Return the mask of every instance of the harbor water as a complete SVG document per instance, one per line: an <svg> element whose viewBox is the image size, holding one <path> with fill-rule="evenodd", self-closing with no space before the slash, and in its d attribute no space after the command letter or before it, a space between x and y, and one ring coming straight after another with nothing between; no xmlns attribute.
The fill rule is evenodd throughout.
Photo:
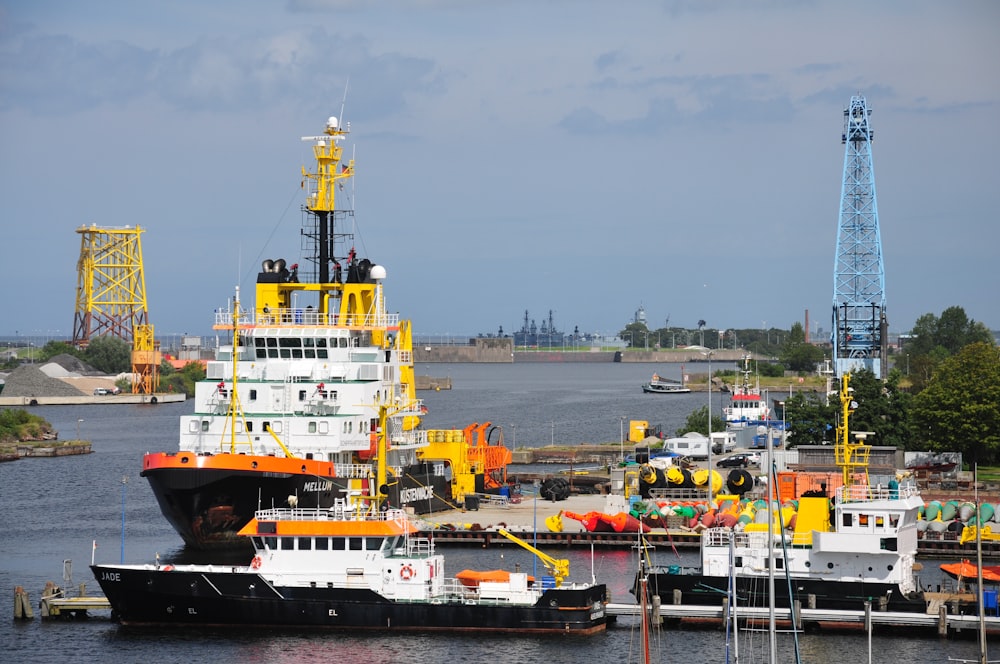
<svg viewBox="0 0 1000 664"><path fill-rule="evenodd" d="M497 659L521 662L637 662L638 636L633 619L625 618L603 635L570 638L523 636L357 633L253 629L137 629L120 627L101 614L84 621L40 620L37 603L48 580L74 592L82 582L92 594L99 590L88 568L92 556L100 562L182 562L246 562L246 555L188 551L162 516L145 480L138 475L144 452L176 449L179 416L192 410L187 404L59 406L34 407L32 411L53 423L64 440L79 437L93 442L93 454L58 458L29 458L0 465L0 585L8 594L6 618L0 619L0 662L176 662L209 661L214 664L302 662L479 662ZM418 374L451 378L453 389L419 393L429 409L425 422L431 428L461 427L486 420L503 427L507 446L618 442L630 419L647 420L673 436L692 410L708 404L706 392L674 395L643 394L640 386L653 373L680 378L677 365L583 364L419 365ZM976 658L976 641L875 635L870 646L866 634L800 634L798 640L803 662L870 661L915 664ZM584 579L592 575L609 586L614 602L632 602L628 589L637 565L635 551L574 549L548 552L571 560L571 578ZM717 630L664 630L653 636L654 662L727 662L726 636ZM451 575L465 568L491 569L501 567L531 570L537 563L529 553L517 547L471 548L445 548L446 569ZM765 662L766 635L756 632L740 636L740 662ZM13 621L13 589L22 585L29 593L37 616L30 621ZM659 550L654 554L659 562L694 563L693 554ZM780 662L794 662L792 635L778 636ZM726 397L714 394L716 412ZM63 576L65 560L72 561L70 575ZM925 567L937 569L937 561L925 561ZM704 366L688 372L705 374Z"/></svg>

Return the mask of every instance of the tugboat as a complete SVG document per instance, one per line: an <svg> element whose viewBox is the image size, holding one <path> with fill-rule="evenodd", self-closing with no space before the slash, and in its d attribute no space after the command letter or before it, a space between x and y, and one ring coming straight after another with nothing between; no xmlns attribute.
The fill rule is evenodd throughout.
<svg viewBox="0 0 1000 664"><path fill-rule="evenodd" d="M743 356L743 384L734 386L730 406L723 408L724 419L727 426L736 428L763 424L767 424L770 419L770 410L762 396L758 381L753 387L750 383L750 354Z"/></svg>
<svg viewBox="0 0 1000 664"><path fill-rule="evenodd" d="M335 195L355 172L354 160L344 161L342 144L351 129L331 116L322 135L303 138L312 143L315 171L302 170L306 199L303 208L303 267L282 259L262 261L252 307L242 310L237 298L215 312L214 329L232 337L206 365L206 379L196 385L193 414L180 418L179 450L145 454L141 473L149 482L164 515L189 546L196 548L228 548L246 546L246 539L237 536L258 509L284 507L329 507L346 492L369 495L381 487L372 487L380 404L416 403L411 325L386 309L383 290L386 268L358 255L353 244L353 210L338 208ZM417 408L391 432L385 462L388 467L387 503L396 510L410 507L419 514L454 508L452 462L464 462L465 447L458 447L454 459L421 458L417 453L428 446L428 432L419 427L423 409Z"/></svg>
<svg viewBox="0 0 1000 664"><path fill-rule="evenodd" d="M366 629L388 632L407 631L490 632L588 634L604 631L607 621L605 584L567 582L568 562L549 558L503 530L504 535L553 563L546 566L554 573L537 583L527 573L466 570L448 578L442 555L435 552L433 540L423 537L404 509L386 507L383 464L379 464L378 477L371 494L337 498L331 508L275 508L259 510L238 534L251 542L255 553L247 566L213 565L91 565L92 571L111 604L114 614L123 625L272 627ZM388 449L389 421L384 404L380 414L377 459L385 459Z"/></svg>

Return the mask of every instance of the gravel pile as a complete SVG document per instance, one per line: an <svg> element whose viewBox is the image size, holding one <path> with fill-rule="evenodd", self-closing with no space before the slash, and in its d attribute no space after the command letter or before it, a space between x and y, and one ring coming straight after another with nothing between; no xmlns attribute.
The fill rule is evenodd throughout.
<svg viewBox="0 0 1000 664"><path fill-rule="evenodd" d="M77 389L63 381L49 376L40 369L40 365L23 364L8 375L2 394L5 397L65 396L78 396L88 394L81 390Z"/></svg>

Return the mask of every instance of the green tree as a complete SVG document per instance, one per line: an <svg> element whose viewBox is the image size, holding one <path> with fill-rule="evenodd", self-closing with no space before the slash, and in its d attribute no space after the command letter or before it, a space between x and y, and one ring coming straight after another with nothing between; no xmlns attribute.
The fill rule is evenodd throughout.
<svg viewBox="0 0 1000 664"><path fill-rule="evenodd" d="M190 397L194 396L195 390L195 384L199 381L204 379L206 374L204 366L195 360L184 365L179 371L174 371L171 366L171 372L165 376L161 374L160 389L168 392L183 393Z"/></svg>
<svg viewBox="0 0 1000 664"><path fill-rule="evenodd" d="M649 331L646 325L640 322L631 322L623 330L619 332L619 338L625 340L629 348L645 348L647 338L648 338Z"/></svg>
<svg viewBox="0 0 1000 664"><path fill-rule="evenodd" d="M707 436L709 433L708 425L709 421L708 414L708 406L706 405L693 411L689 414L683 427L675 433L678 437L688 432L697 432ZM724 420L720 416L714 415L711 417L712 431L724 431L726 427Z"/></svg>
<svg viewBox="0 0 1000 664"><path fill-rule="evenodd" d="M805 332L801 323L795 322L789 334L788 341L783 347L780 356L781 363L790 370L800 372L811 372L815 370L816 365L824 359L826 353L819 347L805 342Z"/></svg>
<svg viewBox="0 0 1000 664"><path fill-rule="evenodd" d="M924 390L914 397L913 422L915 441L924 449L935 451L953 451L962 453L965 460L971 463L994 464L1000 462L1000 350L991 343L973 343L962 348L957 354L942 361Z"/></svg>
<svg viewBox="0 0 1000 664"><path fill-rule="evenodd" d="M81 359L82 353L70 344L62 341L50 340L40 350L37 359L40 362L45 362L54 357L61 354L67 354Z"/></svg>
<svg viewBox="0 0 1000 664"><path fill-rule="evenodd" d="M956 354L964 347L973 343L985 343L993 346L993 336L985 325L969 318L962 307L952 306L945 310L939 318L930 313L925 314L917 319L911 332L911 336L900 352L906 355L909 368L909 378L914 392L919 392L929 384L936 369L944 360Z"/></svg>
<svg viewBox="0 0 1000 664"><path fill-rule="evenodd" d="M912 405L912 396L900 390L899 384L901 376L898 371L893 370L884 382L869 371L861 371L851 374L849 384L853 391L853 399L858 405L850 417L849 427L851 431L866 431L875 433L874 439L868 439L870 444L895 447L903 449L912 444L910 428Z"/></svg>
<svg viewBox="0 0 1000 664"><path fill-rule="evenodd" d="M127 342L117 337L107 335L91 339L84 354L85 361L99 371L109 374L114 374L131 371L131 347Z"/></svg>
<svg viewBox="0 0 1000 664"><path fill-rule="evenodd" d="M832 443L834 439L838 405L835 401L829 400L822 394L800 392L793 394L785 403L785 420L788 431L788 448L800 445L812 445Z"/></svg>

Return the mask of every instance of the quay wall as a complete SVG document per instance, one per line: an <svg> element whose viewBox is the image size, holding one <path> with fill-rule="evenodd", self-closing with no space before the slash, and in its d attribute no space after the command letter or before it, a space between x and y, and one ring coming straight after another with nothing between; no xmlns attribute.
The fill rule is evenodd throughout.
<svg viewBox="0 0 1000 664"><path fill-rule="evenodd" d="M707 359L700 349L636 350L621 351L584 348L577 350L556 351L544 350L519 350L513 346L513 338L473 338L466 344L423 344L413 345L414 361L420 363L597 363L609 362L666 364L671 363L707 363ZM740 350L712 349L712 362L735 362L741 360L746 351Z"/></svg>

